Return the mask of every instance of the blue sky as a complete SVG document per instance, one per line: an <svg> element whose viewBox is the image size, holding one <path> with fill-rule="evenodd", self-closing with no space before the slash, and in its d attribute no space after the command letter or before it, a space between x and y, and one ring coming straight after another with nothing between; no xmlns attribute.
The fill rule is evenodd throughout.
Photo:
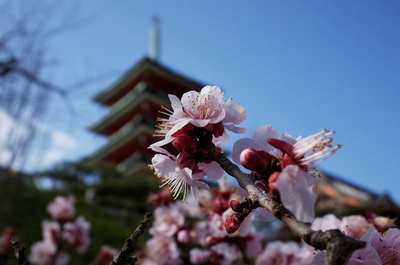
<svg viewBox="0 0 400 265"><path fill-rule="evenodd" d="M75 141L69 149L51 146L48 151L58 152L57 158L49 161L73 160L81 158L99 148L106 140L86 131L87 127L105 115L107 110L91 102L92 97L99 93L148 53L150 24L152 16L159 16L161 23L161 39L160 62L171 69L205 84L217 85L226 90L226 96L243 105L249 114L243 125L249 129L248 138L260 125L271 124L281 132L287 132L293 136L307 136L324 129L335 130L334 143L344 145L336 154L320 165L321 169L380 194L387 192L400 203L398 159L400 143L398 139L400 106L400 1L274 1L259 0L249 1L214 1L210 0L194 1L134 1L130 0L108 1L89 0L79 2L79 17L88 18L84 25L57 37L47 44L49 57L56 59L57 65L48 72L52 79L65 87L79 79L106 74L99 82L81 89L71 90L70 97L78 115L71 115L56 97L48 118L49 126L68 135L70 141ZM229 149L238 137L234 136L225 148Z"/></svg>

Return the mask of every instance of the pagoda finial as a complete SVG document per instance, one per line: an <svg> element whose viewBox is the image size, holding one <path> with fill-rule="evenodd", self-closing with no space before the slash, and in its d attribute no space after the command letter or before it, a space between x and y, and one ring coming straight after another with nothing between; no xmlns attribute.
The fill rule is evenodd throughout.
<svg viewBox="0 0 400 265"><path fill-rule="evenodd" d="M158 17L156 15L152 20L152 26L150 31L149 54L150 59L154 61L158 61L159 59L159 52L160 36L159 38L160 32L159 27L160 21Z"/></svg>

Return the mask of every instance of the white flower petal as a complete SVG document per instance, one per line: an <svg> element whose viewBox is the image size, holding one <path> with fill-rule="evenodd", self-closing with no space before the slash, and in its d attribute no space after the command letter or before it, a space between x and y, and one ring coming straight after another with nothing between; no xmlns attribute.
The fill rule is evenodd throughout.
<svg viewBox="0 0 400 265"><path fill-rule="evenodd" d="M223 106L226 112L226 113L225 117L223 121L224 123L228 123L239 124L246 120L247 117L247 113L243 106L240 105L236 103L225 103Z"/></svg>
<svg viewBox="0 0 400 265"><path fill-rule="evenodd" d="M318 195L316 189L317 184L319 183L319 179L314 178L308 173L302 170L296 165L289 165L281 172L276 182L276 185L280 193L281 200L283 204L299 221L306 222L312 222L315 216L314 207Z"/></svg>
<svg viewBox="0 0 400 265"><path fill-rule="evenodd" d="M256 149L261 150L268 152L272 152L275 148L270 145L266 140L267 138L271 138L280 139L280 136L276 128L270 125L264 125L260 127L254 132L254 133L252 138L255 142L258 147L259 148Z"/></svg>
<svg viewBox="0 0 400 265"><path fill-rule="evenodd" d="M246 133L248 130L247 128L237 127L233 124L228 124L230 125L224 125L225 129L226 129L235 133L240 134Z"/></svg>
<svg viewBox="0 0 400 265"><path fill-rule="evenodd" d="M199 163L198 165L200 169L204 171L209 179L213 181L217 181L218 180L223 176L224 172L224 171L217 162L213 161L210 163Z"/></svg>

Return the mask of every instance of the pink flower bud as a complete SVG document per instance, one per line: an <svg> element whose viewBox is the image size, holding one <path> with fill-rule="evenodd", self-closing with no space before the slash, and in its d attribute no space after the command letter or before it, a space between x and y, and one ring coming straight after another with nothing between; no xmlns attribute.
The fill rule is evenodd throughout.
<svg viewBox="0 0 400 265"><path fill-rule="evenodd" d="M240 155L240 161L241 165L250 170L256 172L261 173L265 172L268 168L270 159L273 158L269 153L261 150L256 150L252 148L248 148L248 149L243 150Z"/></svg>
<svg viewBox="0 0 400 265"><path fill-rule="evenodd" d="M177 235L177 241L180 243L187 244L191 242L191 240L190 231L188 229L184 229L184 230L179 231Z"/></svg>
<svg viewBox="0 0 400 265"><path fill-rule="evenodd" d="M225 224L225 228L228 234L231 234L237 231L240 227L241 223L243 220L239 220L242 218L239 218L238 214L234 214L226 220Z"/></svg>
<svg viewBox="0 0 400 265"><path fill-rule="evenodd" d="M241 212L243 210L241 206L241 203L239 201L235 200L231 200L230 203L230 207L231 207L233 211L237 212Z"/></svg>
<svg viewBox="0 0 400 265"><path fill-rule="evenodd" d="M215 237L210 235L211 236L207 236L206 239L206 244L209 246L213 246L220 243L221 241L222 243L223 238L219 237Z"/></svg>
<svg viewBox="0 0 400 265"><path fill-rule="evenodd" d="M277 192L278 192L278 189L276 185L276 182L280 174L280 172L273 172L275 173L271 174L268 180L269 187L272 191Z"/></svg>
<svg viewBox="0 0 400 265"><path fill-rule="evenodd" d="M268 138L266 139L269 144L278 149L284 153L290 155L288 156L292 156L292 152L293 146L285 141L280 140L278 139L272 138Z"/></svg>

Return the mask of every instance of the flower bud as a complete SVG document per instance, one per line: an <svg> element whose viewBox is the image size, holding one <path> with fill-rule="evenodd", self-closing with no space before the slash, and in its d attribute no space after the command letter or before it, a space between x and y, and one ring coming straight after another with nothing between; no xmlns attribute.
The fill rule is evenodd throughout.
<svg viewBox="0 0 400 265"><path fill-rule="evenodd" d="M275 173L271 174L268 180L269 187L271 191L278 192L278 190L276 186L276 182L280 174L280 172L273 172Z"/></svg>
<svg viewBox="0 0 400 265"><path fill-rule="evenodd" d="M235 200L231 200L230 203L230 207L231 207L233 211L238 212L240 212L244 209L241 207L241 203L239 201Z"/></svg>
<svg viewBox="0 0 400 265"><path fill-rule="evenodd" d="M242 214L236 213L235 213L226 220L225 224L225 228L228 234L231 234L237 231L240 227L240 226L244 219L244 217Z"/></svg>
<svg viewBox="0 0 400 265"><path fill-rule="evenodd" d="M269 165L269 161L274 157L267 152L260 150L256 150L252 148L248 148L244 150L243 150L240 155L240 161L241 165L250 170L256 172L261 173L265 172L268 169Z"/></svg>
<svg viewBox="0 0 400 265"><path fill-rule="evenodd" d="M210 235L206 237L206 244L209 246L213 246L220 243L221 241L222 243L223 238L217 237L215 237Z"/></svg>
<svg viewBox="0 0 400 265"><path fill-rule="evenodd" d="M186 229L179 231L177 235L177 240L180 244L181 243L185 244L190 243L191 240L190 231Z"/></svg>

